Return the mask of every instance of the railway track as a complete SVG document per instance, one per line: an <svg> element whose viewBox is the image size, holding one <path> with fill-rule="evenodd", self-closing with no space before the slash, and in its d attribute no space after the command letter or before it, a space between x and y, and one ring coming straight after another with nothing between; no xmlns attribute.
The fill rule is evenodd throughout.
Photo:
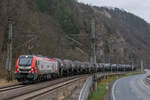
<svg viewBox="0 0 150 100"><path fill-rule="evenodd" d="M62 87L66 85L68 85L76 81L84 78L88 76L86 75L77 75L79 76L75 76L64 78L62 78L54 80L41 83L29 85L18 85L10 87L2 88L0 88L0 100L11 100L9 99L14 100L30 100L34 98L37 98L47 93Z"/></svg>
<svg viewBox="0 0 150 100"><path fill-rule="evenodd" d="M35 100L44 95L48 93L53 93L54 91L55 90L59 88L61 88L65 86L71 85L71 83L75 83L74 82L79 80L85 78L85 76L81 77L78 77L70 79L67 81L62 82L54 85L52 85L48 87L43 88L35 91L30 92L20 96L13 98L13 100L20 100L21 99L26 100L30 100L34 99Z"/></svg>
<svg viewBox="0 0 150 100"><path fill-rule="evenodd" d="M2 92L14 89L20 88L26 86L21 84L18 84L20 83L12 85L1 87L0 88L0 92Z"/></svg>

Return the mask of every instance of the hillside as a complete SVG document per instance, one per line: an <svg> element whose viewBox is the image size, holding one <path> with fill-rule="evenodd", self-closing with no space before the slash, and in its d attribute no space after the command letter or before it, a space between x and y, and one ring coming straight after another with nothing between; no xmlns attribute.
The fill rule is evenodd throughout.
<svg viewBox="0 0 150 100"><path fill-rule="evenodd" d="M73 0L15 0L11 0L9 3L11 4L8 8L8 2L5 0L0 0L0 49L1 47L0 56L0 60L3 64L0 65L0 67L4 67L5 65L7 46L6 47L8 32L8 23L7 19L10 15L14 21L13 28L13 66L15 65L15 61L20 54L40 54L46 56L63 58L66 59L66 58L74 60L78 60L87 61L89 56L89 39L90 29L91 17L95 16L96 23L97 49L97 55L98 61L103 62L107 62L111 61L113 63L131 63L131 59L138 63L141 58L148 62L150 53L149 54L150 47L149 49L150 37L150 29L149 24L142 19L130 13L120 9L116 8L97 7L93 7L88 5L78 3ZM68 36L81 42L85 46L79 46L68 38Z"/></svg>
<svg viewBox="0 0 150 100"><path fill-rule="evenodd" d="M138 61L142 59L145 59L145 61L149 61L149 52L150 34L150 29L149 24L139 17L133 14L123 10L121 10L117 8L96 7L94 7L95 12L100 14L97 16L104 15L104 17L102 19L105 17L108 18L109 22L105 22L108 23L112 22L111 26L109 27L115 27L115 32L119 34L121 38L119 38L120 41L120 39L124 40L122 42L123 44L119 46L118 44L118 48L122 49L123 53L122 51L123 56L124 54L123 58L128 59L131 57L129 56L135 56L134 59L135 57ZM106 25L105 25L106 27L108 26ZM109 33L111 33L110 31ZM124 47L123 45L124 43Z"/></svg>

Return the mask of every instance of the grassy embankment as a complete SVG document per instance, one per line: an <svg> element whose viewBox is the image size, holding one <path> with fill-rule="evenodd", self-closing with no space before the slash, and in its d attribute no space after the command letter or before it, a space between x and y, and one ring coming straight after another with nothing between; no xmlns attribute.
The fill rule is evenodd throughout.
<svg viewBox="0 0 150 100"><path fill-rule="evenodd" d="M89 100L104 100L104 97L107 92L109 89L109 84L113 82L113 81L118 79L119 78L125 77L133 75L140 73L138 72L136 73L128 73L124 75L117 77L119 76L114 76L107 79L103 79L103 80L97 83L97 89L91 93Z"/></svg>

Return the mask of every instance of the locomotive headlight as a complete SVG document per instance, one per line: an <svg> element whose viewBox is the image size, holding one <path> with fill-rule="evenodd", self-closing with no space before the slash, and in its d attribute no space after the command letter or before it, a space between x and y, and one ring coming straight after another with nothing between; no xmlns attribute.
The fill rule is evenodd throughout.
<svg viewBox="0 0 150 100"><path fill-rule="evenodd" d="M16 72L19 72L19 68L16 68Z"/></svg>
<svg viewBox="0 0 150 100"><path fill-rule="evenodd" d="M31 71L34 71L33 67L32 69L31 67Z"/></svg>
<svg viewBox="0 0 150 100"><path fill-rule="evenodd" d="M17 71L19 71L19 68L17 68Z"/></svg>
<svg viewBox="0 0 150 100"><path fill-rule="evenodd" d="M32 67L30 73L34 73L34 69Z"/></svg>

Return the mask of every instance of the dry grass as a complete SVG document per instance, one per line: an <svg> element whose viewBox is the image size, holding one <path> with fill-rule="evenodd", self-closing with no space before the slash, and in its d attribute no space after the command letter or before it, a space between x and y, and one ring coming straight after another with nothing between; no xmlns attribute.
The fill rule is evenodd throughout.
<svg viewBox="0 0 150 100"><path fill-rule="evenodd" d="M4 79L0 79L0 87L11 85L16 84L18 82L15 80L8 82L8 81Z"/></svg>
<svg viewBox="0 0 150 100"><path fill-rule="evenodd" d="M104 100L104 97L107 92L109 89L109 84L113 82L113 81L119 79L117 78L121 78L133 75L138 74L142 73L141 72L137 72L135 73L128 73L124 75L120 76L116 77L118 76L109 77L108 79L103 79L102 81L98 82L97 89L94 91L92 93L89 100Z"/></svg>

